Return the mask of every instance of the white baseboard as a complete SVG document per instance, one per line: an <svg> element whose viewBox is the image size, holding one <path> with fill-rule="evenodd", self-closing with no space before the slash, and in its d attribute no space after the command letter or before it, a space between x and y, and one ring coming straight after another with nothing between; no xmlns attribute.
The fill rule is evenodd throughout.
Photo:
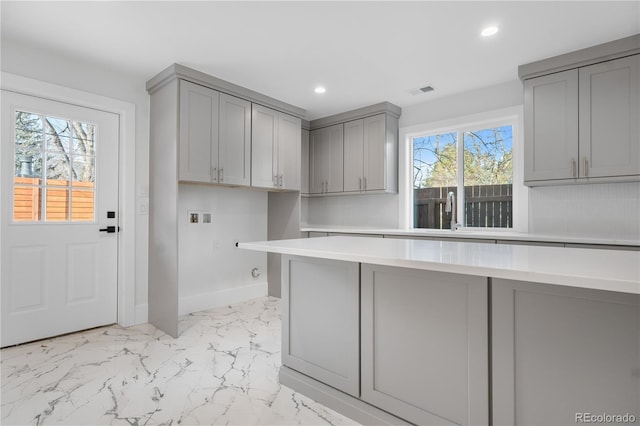
<svg viewBox="0 0 640 426"><path fill-rule="evenodd" d="M143 304L135 305L134 319L134 323L131 325L136 325L148 323L148 304L144 303L146 304Z"/></svg>
<svg viewBox="0 0 640 426"><path fill-rule="evenodd" d="M179 315L183 315L213 308L229 305L260 297L268 296L268 285L266 281L264 282L243 286L194 295L181 297L179 303Z"/></svg>
<svg viewBox="0 0 640 426"><path fill-rule="evenodd" d="M183 315L191 313L237 303L256 298L267 296L268 292L268 286L267 282L264 282L245 286L227 289L201 294L191 296L187 296L180 298L179 307L179 315ZM148 304L140 304L135 306L134 321L134 325L143 324L148 322Z"/></svg>

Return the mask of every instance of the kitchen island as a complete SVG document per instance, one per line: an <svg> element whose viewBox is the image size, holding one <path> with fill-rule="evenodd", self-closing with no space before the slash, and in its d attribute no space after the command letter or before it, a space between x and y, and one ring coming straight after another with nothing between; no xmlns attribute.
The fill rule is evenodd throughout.
<svg viewBox="0 0 640 426"><path fill-rule="evenodd" d="M587 414L622 415L638 424L640 392L640 252L455 242L347 237L330 237L239 244L240 248L282 254L282 299L283 341L281 382L364 424L554 424L574 424Z"/></svg>

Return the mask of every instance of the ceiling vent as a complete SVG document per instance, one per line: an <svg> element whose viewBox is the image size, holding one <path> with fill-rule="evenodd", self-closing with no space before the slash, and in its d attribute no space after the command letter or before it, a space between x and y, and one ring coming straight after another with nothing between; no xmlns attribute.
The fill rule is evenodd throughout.
<svg viewBox="0 0 640 426"><path fill-rule="evenodd" d="M415 95L419 95L425 93L433 91L435 89L430 85L428 85L411 91L411 94Z"/></svg>

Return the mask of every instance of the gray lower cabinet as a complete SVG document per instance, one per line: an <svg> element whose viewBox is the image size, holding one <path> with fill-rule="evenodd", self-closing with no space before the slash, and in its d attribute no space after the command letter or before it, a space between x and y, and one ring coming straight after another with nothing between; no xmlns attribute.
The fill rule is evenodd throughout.
<svg viewBox="0 0 640 426"><path fill-rule="evenodd" d="M489 423L488 318L488 279L481 277L362 264L361 269L361 399L410 422L421 425L485 425Z"/></svg>
<svg viewBox="0 0 640 426"><path fill-rule="evenodd" d="M633 415L636 420L633 424L640 422L640 295L629 294L497 279L492 279L492 382L493 424L498 425L571 425L581 422L577 416L594 415Z"/></svg>
<svg viewBox="0 0 640 426"><path fill-rule="evenodd" d="M359 396L359 263L292 256L282 256L282 363L286 366L355 397Z"/></svg>

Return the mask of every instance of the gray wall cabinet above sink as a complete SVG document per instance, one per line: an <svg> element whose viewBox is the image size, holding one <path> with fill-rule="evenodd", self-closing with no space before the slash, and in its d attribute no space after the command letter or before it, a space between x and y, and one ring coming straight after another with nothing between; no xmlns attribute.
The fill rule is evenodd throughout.
<svg viewBox="0 0 640 426"><path fill-rule="evenodd" d="M640 181L640 53L640 36L634 36L617 43L611 43L520 67L520 74L524 81L525 164L524 179L528 186L626 181ZM558 67L562 61L571 61L578 58L579 62ZM549 67L546 74L542 70L546 63Z"/></svg>

